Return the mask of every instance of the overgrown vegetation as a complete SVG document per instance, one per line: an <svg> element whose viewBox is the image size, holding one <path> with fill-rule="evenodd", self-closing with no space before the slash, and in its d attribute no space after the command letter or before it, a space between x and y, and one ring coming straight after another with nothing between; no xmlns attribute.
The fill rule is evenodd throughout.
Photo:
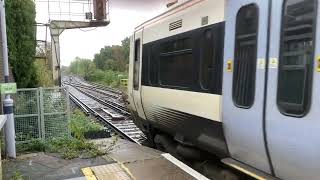
<svg viewBox="0 0 320 180"><path fill-rule="evenodd" d="M36 72L35 71L37 78L37 85L41 87L52 87L54 86L54 82L52 76L52 72L49 68L49 67L43 59L36 59L34 63L35 68Z"/></svg>
<svg viewBox="0 0 320 180"><path fill-rule="evenodd" d="M93 82L96 82L105 85L115 88L119 88L120 86L120 80L123 79L127 79L128 77L127 73L125 72L121 72L109 70L101 71L103 70L97 70L89 76L86 80Z"/></svg>
<svg viewBox="0 0 320 180"><path fill-rule="evenodd" d="M71 118L70 127L71 131L73 134L77 139L84 139L84 134L88 132L92 132L99 131L104 129L104 127L97 123L92 120L89 119L78 109L74 111Z"/></svg>
<svg viewBox="0 0 320 180"><path fill-rule="evenodd" d="M67 136L55 138L51 138L46 140L38 139L33 139L25 143L17 144L17 152L40 152L59 153L63 159L85 158L89 158L99 156L108 153L107 151L102 152L96 145L92 143L87 141L84 137L84 133L92 131L102 130L104 126L98 125L100 124L95 123L87 117L79 110L75 110L72 115L70 126L71 132L75 136L73 137Z"/></svg>
<svg viewBox="0 0 320 180"><path fill-rule="evenodd" d="M102 84L116 88L120 88L120 79L128 79L128 74L127 69L128 71L129 55L129 49L130 39L126 38L122 41L122 45L120 47L119 45L107 46L101 49L99 53L95 55L93 61L87 59L83 59L78 57L70 64L69 71L72 74L81 76L85 79L92 82L96 82Z"/></svg>
<svg viewBox="0 0 320 180"><path fill-rule="evenodd" d="M13 180L24 180L24 178L21 172L19 171L15 171L13 175L10 179Z"/></svg>
<svg viewBox="0 0 320 180"><path fill-rule="evenodd" d="M33 0L5 0L6 8L6 12L7 34L8 38L9 58L10 65L12 68L14 77L18 87L20 88L31 87L36 87L38 84L36 74L36 69L34 65L34 59L36 47L36 30L35 21L36 15L35 4Z"/></svg>

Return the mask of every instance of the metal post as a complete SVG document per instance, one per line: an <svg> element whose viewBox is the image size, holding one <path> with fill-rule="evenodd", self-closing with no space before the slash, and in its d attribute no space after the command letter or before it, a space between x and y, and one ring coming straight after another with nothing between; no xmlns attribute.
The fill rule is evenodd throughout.
<svg viewBox="0 0 320 180"><path fill-rule="evenodd" d="M45 122L44 107L44 101L43 88L41 87L39 88L40 100L40 112L41 116L40 120L41 124L41 135L42 133L41 138L44 140L46 138L45 129Z"/></svg>
<svg viewBox="0 0 320 180"><path fill-rule="evenodd" d="M69 91L69 89L67 85L66 87L62 87L65 88L66 98L65 96L66 100L67 110L66 115L68 120L68 124L70 124L71 118L70 102ZM68 130L68 136L71 136L71 132L69 127ZM63 89L62 90L63 92Z"/></svg>
<svg viewBox="0 0 320 180"><path fill-rule="evenodd" d="M4 113L6 116L7 120L5 126L5 140L6 154L7 156L12 158L16 158L15 136L14 116L13 111L13 101L8 93L6 96L5 94L5 100L3 101ZM0 9L0 14L1 18L0 23L1 32L2 44L3 62L4 74L5 83L9 83L9 72L8 55L7 38L6 27L5 8L5 4L4 0L1 0Z"/></svg>

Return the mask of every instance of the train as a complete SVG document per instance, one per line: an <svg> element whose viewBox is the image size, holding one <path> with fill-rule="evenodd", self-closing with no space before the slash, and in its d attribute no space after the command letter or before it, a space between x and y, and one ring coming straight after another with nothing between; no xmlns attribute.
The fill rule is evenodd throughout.
<svg viewBox="0 0 320 180"><path fill-rule="evenodd" d="M318 41L320 37L320 13L319 0L183 0L169 7L167 11L151 19L136 27L131 38L128 86L128 101L135 123L155 146L191 159L198 159L212 155L219 158L225 165L239 170L259 179L320 179L320 153L318 149L320 145L320 46Z"/></svg>

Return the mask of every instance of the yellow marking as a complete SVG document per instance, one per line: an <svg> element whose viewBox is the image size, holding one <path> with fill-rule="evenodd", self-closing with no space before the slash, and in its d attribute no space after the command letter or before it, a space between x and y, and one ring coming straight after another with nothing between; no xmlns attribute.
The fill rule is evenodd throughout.
<svg viewBox="0 0 320 180"><path fill-rule="evenodd" d="M133 180L137 180L127 167L122 163L119 163L121 167Z"/></svg>
<svg viewBox="0 0 320 180"><path fill-rule="evenodd" d="M268 179L258 176L258 175L251 172L245 169L234 164L230 164L228 165L248 175L255 178L255 179L260 180L266 180Z"/></svg>
<svg viewBox="0 0 320 180"><path fill-rule="evenodd" d="M232 60L228 60L227 63L227 72L232 72L233 65L233 61Z"/></svg>
<svg viewBox="0 0 320 180"><path fill-rule="evenodd" d="M258 69L265 69L265 59L261 58L262 59L258 59Z"/></svg>
<svg viewBox="0 0 320 180"><path fill-rule="evenodd" d="M320 54L317 58L317 72L320 72Z"/></svg>
<svg viewBox="0 0 320 180"><path fill-rule="evenodd" d="M121 79L120 82L121 85L125 87L127 87L128 83L128 79Z"/></svg>
<svg viewBox="0 0 320 180"><path fill-rule="evenodd" d="M83 173L84 174L86 179L89 180L97 180L96 176L95 176L90 167L86 167L88 168L83 168L81 169Z"/></svg>
<svg viewBox="0 0 320 180"><path fill-rule="evenodd" d="M270 58L270 64L269 68L276 69L278 68L278 59L276 58Z"/></svg>
<svg viewBox="0 0 320 180"><path fill-rule="evenodd" d="M108 157L110 158L118 163L120 166L130 177L131 178L134 180L137 180L127 167L123 164L125 163L122 163L115 158L111 157Z"/></svg>

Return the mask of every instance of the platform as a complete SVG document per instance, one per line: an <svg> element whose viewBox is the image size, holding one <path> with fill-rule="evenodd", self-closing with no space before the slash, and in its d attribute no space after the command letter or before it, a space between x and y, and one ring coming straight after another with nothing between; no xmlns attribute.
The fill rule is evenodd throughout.
<svg viewBox="0 0 320 180"><path fill-rule="evenodd" d="M69 160L62 159L58 154L42 153L25 154L20 156L15 160L8 160L4 161L4 179L10 179L18 173L25 179L63 180L195 180L193 179L207 180L207 178L187 166L169 154L165 154L157 150L142 146L123 139L107 138L108 139L92 140L93 143L97 144L101 151L107 152L107 155L100 157L85 159L87 158L80 158Z"/></svg>
<svg viewBox="0 0 320 180"><path fill-rule="evenodd" d="M89 167L82 170L87 179L105 180L103 179L125 180L188 180L201 179L206 180L207 178L195 171L191 168L181 162L169 154L165 154L159 151L146 147L138 145L137 144L122 140L120 140L110 152L107 157L113 159L116 163L106 165ZM100 147L108 147L107 144L101 146L101 142L97 142L98 144L100 143ZM103 140L102 143L106 143Z"/></svg>

